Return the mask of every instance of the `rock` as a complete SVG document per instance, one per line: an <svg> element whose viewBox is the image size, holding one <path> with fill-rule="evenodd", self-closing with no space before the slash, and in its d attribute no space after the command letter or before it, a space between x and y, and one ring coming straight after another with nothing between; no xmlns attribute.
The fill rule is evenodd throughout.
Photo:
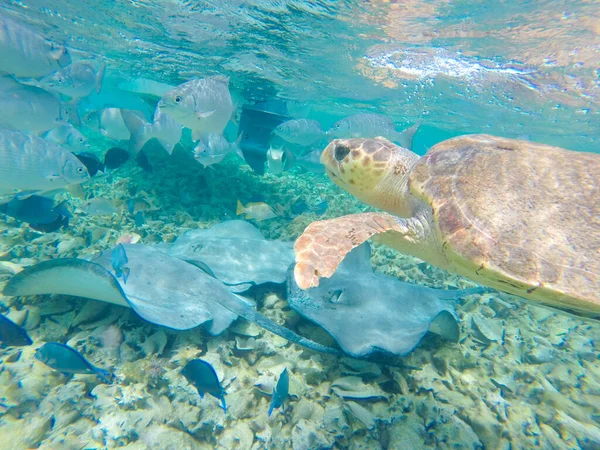
<svg viewBox="0 0 600 450"><path fill-rule="evenodd" d="M378 386L370 385L363 383L361 378L352 376L339 378L332 383L331 389L338 395L344 398L367 399L388 399L388 395Z"/></svg>

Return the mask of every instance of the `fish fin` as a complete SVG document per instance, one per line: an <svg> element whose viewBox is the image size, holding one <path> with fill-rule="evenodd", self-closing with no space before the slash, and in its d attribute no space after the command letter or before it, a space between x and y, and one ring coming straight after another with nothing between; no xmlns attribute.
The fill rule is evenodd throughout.
<svg viewBox="0 0 600 450"><path fill-rule="evenodd" d="M242 132L231 145L237 155L243 159L245 162L245 157L241 148L241 143L243 136L243 132Z"/></svg>
<svg viewBox="0 0 600 450"><path fill-rule="evenodd" d="M68 207L68 202L65 200L54 207L54 211L63 216L67 218L73 218L73 216L69 210Z"/></svg>
<svg viewBox="0 0 600 450"><path fill-rule="evenodd" d="M64 106L66 112L68 110L68 121L77 127L81 126L81 118L78 111L81 101L79 98L74 98Z"/></svg>
<svg viewBox="0 0 600 450"><path fill-rule="evenodd" d="M226 413L226 409L227 409L226 403L224 395L223 395L220 397L222 404L221 406L224 411L224 413Z"/></svg>
<svg viewBox="0 0 600 450"><path fill-rule="evenodd" d="M163 140L157 139L158 141L169 155L172 155L175 145L172 145L165 142Z"/></svg>
<svg viewBox="0 0 600 450"><path fill-rule="evenodd" d="M225 75L215 75L209 78L213 79L215 81L221 82L228 85L230 80L230 77Z"/></svg>
<svg viewBox="0 0 600 450"><path fill-rule="evenodd" d="M198 392L202 400L204 397L204 393L199 391Z"/></svg>
<svg viewBox="0 0 600 450"><path fill-rule="evenodd" d="M238 126L237 113L238 107L238 103L236 102L235 101L232 105L232 111L231 115L230 120L235 126Z"/></svg>
<svg viewBox="0 0 600 450"><path fill-rule="evenodd" d="M100 68L99 68L96 76L95 85L95 90L97 94L99 94L101 90L104 77L105 73L106 64L105 63L101 63Z"/></svg>
<svg viewBox="0 0 600 450"><path fill-rule="evenodd" d="M201 120L204 119L205 119L213 115L216 111L217 110L211 110L209 111L196 113L196 117Z"/></svg>
<svg viewBox="0 0 600 450"><path fill-rule="evenodd" d="M238 198L237 202L236 215L240 215L243 213L244 213L245 208L244 207L240 200Z"/></svg>
<svg viewBox="0 0 600 450"><path fill-rule="evenodd" d="M273 411L274 407L274 402L272 401L269 407L268 413L268 417L270 417Z"/></svg>
<svg viewBox="0 0 600 450"><path fill-rule="evenodd" d="M412 150L413 142L414 137L420 126L423 121L419 120L410 127L402 131L397 133L394 140L400 144L403 147L409 150Z"/></svg>
<svg viewBox="0 0 600 450"><path fill-rule="evenodd" d="M146 122L146 121L131 110L121 110L121 115L127 128L131 134L130 143L130 148L135 157L148 140L152 139L151 132L151 125Z"/></svg>
<svg viewBox="0 0 600 450"><path fill-rule="evenodd" d="M122 275L124 283L125 285L130 274L130 268L128 267L123 267L122 271Z"/></svg>
<svg viewBox="0 0 600 450"><path fill-rule="evenodd" d="M192 141L196 142L201 139L202 135L202 133L196 130L192 130Z"/></svg>

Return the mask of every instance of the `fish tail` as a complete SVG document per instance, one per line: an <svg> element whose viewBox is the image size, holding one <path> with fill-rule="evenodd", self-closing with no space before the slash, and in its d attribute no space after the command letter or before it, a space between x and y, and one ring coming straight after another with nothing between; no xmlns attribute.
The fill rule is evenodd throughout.
<svg viewBox="0 0 600 450"><path fill-rule="evenodd" d="M239 215L244 213L245 212L245 208L239 199L237 201L236 215Z"/></svg>
<svg viewBox="0 0 600 450"><path fill-rule="evenodd" d="M245 161L245 158L243 152L241 148L241 143L243 136L244 132L240 132L240 133L234 142L231 144L236 154L240 157Z"/></svg>
<svg viewBox="0 0 600 450"><path fill-rule="evenodd" d="M146 123L142 118L133 112L128 110L121 110L121 114L124 122L131 135L130 141L130 145L133 155L137 155L146 142L152 138L151 133L152 129L151 125Z"/></svg>
<svg viewBox="0 0 600 450"><path fill-rule="evenodd" d="M95 90L97 94L99 94L101 90L104 77L105 73L106 64L105 63L101 63L96 76L95 85Z"/></svg>
<svg viewBox="0 0 600 450"><path fill-rule="evenodd" d="M414 124L410 127L400 132L397 132L394 140L398 143L403 147L409 150L412 150L414 137L420 126L422 122L421 119Z"/></svg>

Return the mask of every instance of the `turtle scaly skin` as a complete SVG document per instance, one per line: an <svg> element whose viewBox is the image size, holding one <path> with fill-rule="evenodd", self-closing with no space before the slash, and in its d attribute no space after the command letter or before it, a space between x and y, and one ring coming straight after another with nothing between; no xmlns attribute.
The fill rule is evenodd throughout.
<svg viewBox="0 0 600 450"><path fill-rule="evenodd" d="M299 286L305 288L318 284L318 276L330 276L348 251L371 237L396 249L413 255L441 268L467 277L478 283L520 296L527 299L583 314L600 315L600 155L566 150L541 144L484 135L467 135L441 142L421 157L382 138L334 140L325 149L321 158L331 179L356 197L391 214L375 213L356 214L310 225L296 243L296 278Z"/></svg>

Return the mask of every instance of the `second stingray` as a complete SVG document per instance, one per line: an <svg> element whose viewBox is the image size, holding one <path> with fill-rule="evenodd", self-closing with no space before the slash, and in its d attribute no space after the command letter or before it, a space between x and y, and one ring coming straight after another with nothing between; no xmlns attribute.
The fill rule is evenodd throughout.
<svg viewBox="0 0 600 450"><path fill-rule="evenodd" d="M362 357L378 351L403 356L411 352L429 331L457 343L459 336L459 330L452 302L448 301L489 290L479 287L462 290L446 290L430 288L402 282L392 277L374 273L370 263L370 249L366 243L353 250L330 279L322 279L318 287L302 290L295 284L292 267L288 273L288 303L292 309L326 329L336 340L344 352L355 357Z"/></svg>
<svg viewBox="0 0 600 450"><path fill-rule="evenodd" d="M250 287L266 283L283 284L286 280L286 269L294 262L293 243L273 240L266 240L260 231L250 223L240 220L230 220L215 225L210 228L189 231L178 238L169 250L169 255L189 262L199 267L228 286L232 292L239 293L247 291Z"/></svg>

